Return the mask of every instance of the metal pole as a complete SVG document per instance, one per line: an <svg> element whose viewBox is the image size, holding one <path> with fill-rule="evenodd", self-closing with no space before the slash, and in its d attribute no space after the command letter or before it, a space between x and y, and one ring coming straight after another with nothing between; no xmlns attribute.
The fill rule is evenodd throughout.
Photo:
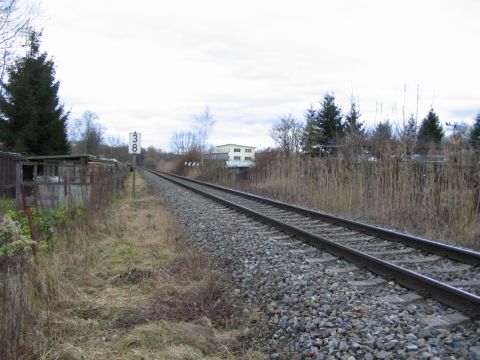
<svg viewBox="0 0 480 360"><path fill-rule="evenodd" d="M136 154L133 154L133 160L132 164L133 168L132 188L132 198L135 198L135 181L136 163Z"/></svg>
<svg viewBox="0 0 480 360"><path fill-rule="evenodd" d="M31 210L27 203L26 196L26 188L25 184L22 183L20 188L21 190L21 196L24 213L27 216L29 227L31 238L33 241L31 246L33 255L34 255L35 259L38 251L38 245L36 241L37 240L35 228L33 222L33 218Z"/></svg>

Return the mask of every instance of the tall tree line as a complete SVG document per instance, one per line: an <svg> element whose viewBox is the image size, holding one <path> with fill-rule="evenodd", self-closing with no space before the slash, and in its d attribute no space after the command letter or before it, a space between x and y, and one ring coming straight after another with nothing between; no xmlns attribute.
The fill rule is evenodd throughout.
<svg viewBox="0 0 480 360"><path fill-rule="evenodd" d="M313 105L305 111L303 122L290 116L281 118L274 123L270 132L271 137L283 152L288 154L301 152L313 156L321 156L335 153L337 148L356 143L362 143L371 147L377 148L395 139L402 141L405 145L407 153L411 154L415 151L429 151L431 144L439 145L445 136L445 132L441 124L440 118L432 107L419 124L417 124L416 117L412 114L402 130L395 132L392 123L388 120L381 120L371 131L367 130L361 118L361 114L358 104L352 96L349 111L344 115L341 108L336 102L334 94L326 93L316 109ZM469 134L469 143L473 148L480 149L480 114L478 114Z"/></svg>

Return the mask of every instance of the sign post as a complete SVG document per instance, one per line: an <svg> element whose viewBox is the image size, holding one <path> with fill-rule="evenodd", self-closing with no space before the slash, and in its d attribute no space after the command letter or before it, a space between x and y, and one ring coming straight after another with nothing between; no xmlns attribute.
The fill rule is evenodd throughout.
<svg viewBox="0 0 480 360"><path fill-rule="evenodd" d="M135 183L136 161L136 155L141 153L141 133L133 132L134 133L129 133L129 154L133 154L132 165L133 169L132 186L132 196L134 199L135 195Z"/></svg>
<svg viewBox="0 0 480 360"><path fill-rule="evenodd" d="M132 198L135 198L135 191L136 183L135 185L136 169L136 154L133 154L132 166L133 168L132 186Z"/></svg>

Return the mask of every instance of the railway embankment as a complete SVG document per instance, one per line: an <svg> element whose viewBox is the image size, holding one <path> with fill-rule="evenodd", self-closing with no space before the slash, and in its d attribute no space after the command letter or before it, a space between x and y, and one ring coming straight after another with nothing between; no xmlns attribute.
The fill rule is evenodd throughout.
<svg viewBox="0 0 480 360"><path fill-rule="evenodd" d="M190 247L211 257L216 265L227 277L233 288L231 295L247 318L256 320L254 336L250 339L272 358L293 359L455 359L461 358L474 359L480 357L480 322L466 318L453 309L428 298L422 298L394 282L383 279L344 260L339 259L307 245L273 228L252 220L240 214L151 174L145 174L146 178L158 195L162 197L188 235Z"/></svg>

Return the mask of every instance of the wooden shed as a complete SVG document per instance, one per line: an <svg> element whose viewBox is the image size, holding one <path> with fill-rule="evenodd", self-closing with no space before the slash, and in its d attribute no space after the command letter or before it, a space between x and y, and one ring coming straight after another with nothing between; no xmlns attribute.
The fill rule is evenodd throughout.
<svg viewBox="0 0 480 360"><path fill-rule="evenodd" d="M5 152L0 152L0 198L16 198L16 192L17 166L21 161L25 161L27 159L21 155L17 153Z"/></svg>
<svg viewBox="0 0 480 360"><path fill-rule="evenodd" d="M97 195L99 191L118 191L122 176L125 172L115 159L100 159L90 154L79 154L75 155L31 156L22 162L19 176L21 180L20 190L17 194L17 207L21 204L41 208L55 208L69 203L79 205L84 205ZM112 183L109 190L105 184L107 180Z"/></svg>

